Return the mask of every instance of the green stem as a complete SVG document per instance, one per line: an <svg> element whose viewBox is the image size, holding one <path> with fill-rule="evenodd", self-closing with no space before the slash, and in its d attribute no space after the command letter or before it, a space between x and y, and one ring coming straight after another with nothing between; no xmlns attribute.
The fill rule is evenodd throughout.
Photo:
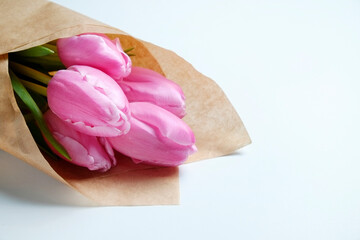
<svg viewBox="0 0 360 240"><path fill-rule="evenodd" d="M57 159L59 157L56 156L50 151L41 145L39 144L37 144L37 145L41 151L42 151L48 155L53 159Z"/></svg>
<svg viewBox="0 0 360 240"><path fill-rule="evenodd" d="M16 93L27 106L33 115L36 122L39 128L43 135L52 146L63 156L68 160L71 161L71 159L69 155L62 145L58 142L56 140L53 136L48 128L44 119L41 111L31 96L23 85L19 79L12 71L13 70L9 70L11 81L13 88Z"/></svg>
<svg viewBox="0 0 360 240"><path fill-rule="evenodd" d="M35 92L43 96L47 96L47 88L37 84L21 79L19 79L24 86L29 89L30 89Z"/></svg>
<svg viewBox="0 0 360 240"><path fill-rule="evenodd" d="M34 79L38 81L47 85L51 79L51 77L41 72L31 68L18 63L12 62L10 62L10 66L12 70L26 76Z"/></svg>

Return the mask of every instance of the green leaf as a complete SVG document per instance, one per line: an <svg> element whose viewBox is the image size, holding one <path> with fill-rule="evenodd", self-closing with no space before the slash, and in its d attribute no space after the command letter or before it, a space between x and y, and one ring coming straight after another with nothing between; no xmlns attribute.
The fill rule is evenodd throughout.
<svg viewBox="0 0 360 240"><path fill-rule="evenodd" d="M40 67L39 66L47 71L54 71L63 69L67 69L66 68L60 60L58 56L54 54L52 55L41 57L34 58L32 57L19 57L15 55L10 55L10 61L14 61L28 65L36 65L36 67Z"/></svg>
<svg viewBox="0 0 360 240"><path fill-rule="evenodd" d="M36 123L33 119L29 121L28 120L27 125L39 148L42 151L48 155L53 159L58 159L59 157L52 153L51 149L48 146L44 139L42 134L37 125Z"/></svg>
<svg viewBox="0 0 360 240"><path fill-rule="evenodd" d="M54 45L50 44L46 43L48 44L43 44L42 46L51 50L55 52L57 52L57 47Z"/></svg>
<svg viewBox="0 0 360 240"><path fill-rule="evenodd" d="M9 71L13 88L16 93L27 106L33 115L36 122L39 128L43 135L52 146L63 156L68 160L71 161L71 159L69 155L62 145L56 141L56 140L52 135L46 124L41 111L31 96L26 89L22 84L18 77L10 70L11 71Z"/></svg>
<svg viewBox="0 0 360 240"><path fill-rule="evenodd" d="M42 96L38 94L33 91L29 91L29 93L33 99L36 103L41 112L44 113L49 109L48 106L47 102L46 97ZM32 114L27 106L20 98L16 93L15 97L17 104L21 111L24 117L26 122L29 122L30 120L34 120L34 118Z"/></svg>
<svg viewBox="0 0 360 240"><path fill-rule="evenodd" d="M54 53L54 51L46 47L42 46L37 46L21 51L13 53L19 56L26 57L37 57L46 56Z"/></svg>
<svg viewBox="0 0 360 240"><path fill-rule="evenodd" d="M36 103L39 108L42 112L43 113L47 111L48 109L47 98L36 93L32 91L29 92L29 93L33 99Z"/></svg>

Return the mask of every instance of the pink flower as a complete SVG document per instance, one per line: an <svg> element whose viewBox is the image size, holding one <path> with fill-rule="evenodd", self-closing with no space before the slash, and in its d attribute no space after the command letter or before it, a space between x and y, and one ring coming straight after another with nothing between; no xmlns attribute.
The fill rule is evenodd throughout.
<svg viewBox="0 0 360 240"><path fill-rule="evenodd" d="M48 103L51 110L61 119L71 124L73 128L80 132L90 135L97 136L108 137L116 136L127 133L131 127L129 121L130 115L128 101L118 84L110 77L101 71L92 67L82 66L73 66L65 70L61 70L57 72L50 82L47 89Z"/></svg>
<svg viewBox="0 0 360 240"><path fill-rule="evenodd" d="M132 67L132 71L130 75L122 80L118 82L130 102L149 102L159 106L171 112L181 118L185 116L185 98L184 94L179 86L174 82L169 80L160 74L149 69L142 68L138 67Z"/></svg>
<svg viewBox="0 0 360 240"><path fill-rule="evenodd" d="M106 171L110 169L112 165L116 165L116 160L112 149L102 145L97 137L93 136L86 135L74 130L71 126L57 117L54 113L49 110L44 115L45 120L55 139L66 149L69 154L71 158L71 163L84 167L86 167L90 170L95 170ZM49 143L49 147L59 156L62 157L61 153L60 155Z"/></svg>
<svg viewBox="0 0 360 240"><path fill-rule="evenodd" d="M57 42L58 54L63 64L67 67L74 65L84 65L96 68L104 72L115 79L119 79L128 76L131 70L131 61L128 55L122 51L122 49L118 38L112 41L105 35L101 34L82 34L82 35L59 39Z"/></svg>
<svg viewBox="0 0 360 240"><path fill-rule="evenodd" d="M129 103L132 113L131 124L131 128L128 134L112 138L108 138L114 149L125 155L133 158L134 162L142 162L155 165L176 166L184 162L190 154L196 152L195 142L195 138L193 133L189 126L178 117L164 109L150 103L142 102Z"/></svg>

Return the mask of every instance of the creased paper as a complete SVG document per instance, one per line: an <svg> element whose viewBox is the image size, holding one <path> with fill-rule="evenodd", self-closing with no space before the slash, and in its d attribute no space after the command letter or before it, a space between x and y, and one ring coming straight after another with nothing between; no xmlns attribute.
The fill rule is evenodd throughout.
<svg viewBox="0 0 360 240"><path fill-rule="evenodd" d="M118 37L124 49L134 46L136 56L132 57L133 65L149 68L162 74L179 84L182 88L186 97L187 114L184 120L194 131L198 152L190 157L188 162L196 161L228 154L250 143L250 138L240 118L223 92L215 82L198 72L186 61L172 52L144 41L135 38L119 30L53 3L41 0L34 0L30 2L25 0L2 0L0 4L0 27L1 31L0 42L0 148L77 190L100 205L148 205L179 204L179 183L178 168L157 167L140 164L134 164L129 158L118 155L118 165L106 173L92 172L84 168L73 165L65 161L54 160L44 155L40 152L29 131L16 103L8 72L8 60L7 53L25 49L52 41L62 37L67 37L88 32L106 33L111 38Z"/></svg>

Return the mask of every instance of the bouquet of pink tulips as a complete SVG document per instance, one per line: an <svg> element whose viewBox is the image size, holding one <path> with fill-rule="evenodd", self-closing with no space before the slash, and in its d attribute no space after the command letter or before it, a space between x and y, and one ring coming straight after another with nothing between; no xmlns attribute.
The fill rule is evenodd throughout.
<svg viewBox="0 0 360 240"><path fill-rule="evenodd" d="M137 67L132 67L130 56L135 55L125 53L132 50L123 51L118 38L111 40L104 34L83 34L76 36L60 39L53 45L47 44L22 51L10 54L10 74L15 92L19 95L20 106L27 105L23 112L40 107L32 100L32 94L35 99L40 99L49 105L43 108L44 115L39 111L32 111L27 123L31 125L35 121L45 141L53 153L74 164L93 170L107 171L117 163L114 150L131 158L136 163L144 163L163 166L177 166L184 162L188 156L196 151L194 134L188 125L180 119L185 116L185 97L180 87L160 74L148 69ZM40 148L49 152L43 144L43 139L36 139ZM56 71L52 78L49 76Z"/></svg>
<svg viewBox="0 0 360 240"><path fill-rule="evenodd" d="M179 204L179 164L192 162L228 154L250 143L250 138L238 114L219 86L212 80L200 73L190 64L173 52L129 35L122 31L45 0L32 0L30 5L27 0L2 0L0 11L1 36L0 41L0 149L12 155L73 188L99 205L140 205ZM186 99L186 116L185 111L185 95ZM236 83L242 83L237 78Z"/></svg>

